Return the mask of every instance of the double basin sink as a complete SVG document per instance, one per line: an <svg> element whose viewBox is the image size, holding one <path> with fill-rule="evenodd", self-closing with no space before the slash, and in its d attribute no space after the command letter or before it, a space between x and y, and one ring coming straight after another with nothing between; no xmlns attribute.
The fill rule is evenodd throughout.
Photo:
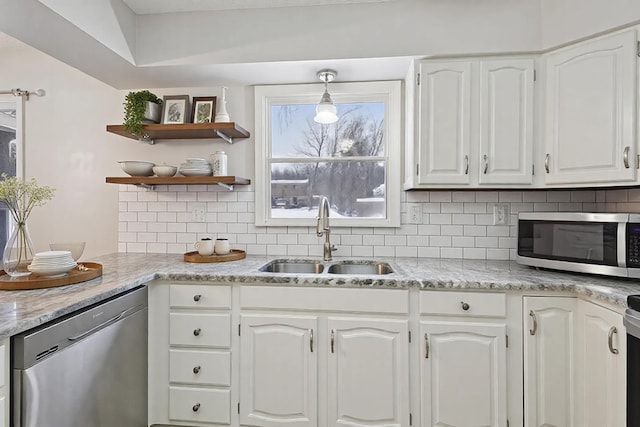
<svg viewBox="0 0 640 427"><path fill-rule="evenodd" d="M383 262L371 261L341 261L330 264L325 270L325 264L315 260L274 260L261 267L260 270L264 272L277 273L320 274L324 272L331 274L362 275L383 275L393 273L393 271L389 264Z"/></svg>

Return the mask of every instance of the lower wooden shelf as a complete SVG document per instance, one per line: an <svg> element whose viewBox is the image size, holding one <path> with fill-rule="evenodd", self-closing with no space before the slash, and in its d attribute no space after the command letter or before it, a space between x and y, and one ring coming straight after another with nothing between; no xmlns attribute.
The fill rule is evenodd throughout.
<svg viewBox="0 0 640 427"><path fill-rule="evenodd" d="M232 190L234 185L248 185L252 182L248 179L234 176L189 176L159 177L154 176L150 177L106 177L106 183L139 185L148 188L152 188L156 185L178 185L201 184L216 184Z"/></svg>

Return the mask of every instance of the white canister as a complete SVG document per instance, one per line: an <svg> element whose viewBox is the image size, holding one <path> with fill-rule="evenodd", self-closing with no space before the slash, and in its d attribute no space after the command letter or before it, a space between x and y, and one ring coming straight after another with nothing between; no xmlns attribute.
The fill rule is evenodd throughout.
<svg viewBox="0 0 640 427"><path fill-rule="evenodd" d="M217 151L211 155L212 166L213 176L227 176L227 154L223 151Z"/></svg>

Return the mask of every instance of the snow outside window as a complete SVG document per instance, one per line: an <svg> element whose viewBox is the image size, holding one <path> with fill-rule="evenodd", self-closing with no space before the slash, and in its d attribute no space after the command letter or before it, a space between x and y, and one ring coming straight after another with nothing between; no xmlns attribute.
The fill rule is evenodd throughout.
<svg viewBox="0 0 640 427"><path fill-rule="evenodd" d="M256 225L276 225L315 226L320 197L325 196L329 199L331 226L398 227L400 223L401 82L329 83L329 91L338 111L339 120L333 124L320 124L313 121L316 106L324 89L323 84L262 86L255 87L256 201Z"/></svg>

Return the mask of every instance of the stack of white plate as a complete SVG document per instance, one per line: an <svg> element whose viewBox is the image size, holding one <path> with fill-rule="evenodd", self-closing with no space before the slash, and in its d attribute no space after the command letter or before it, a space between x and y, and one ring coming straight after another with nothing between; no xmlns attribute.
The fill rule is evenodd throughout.
<svg viewBox="0 0 640 427"><path fill-rule="evenodd" d="M52 277L62 276L77 266L77 263L73 259L70 251L48 251L36 253L31 264L28 267L29 271L43 276Z"/></svg>
<svg viewBox="0 0 640 427"><path fill-rule="evenodd" d="M185 176L212 176L212 169L210 164L206 159L196 158L190 158L185 162L180 165L180 173Z"/></svg>

